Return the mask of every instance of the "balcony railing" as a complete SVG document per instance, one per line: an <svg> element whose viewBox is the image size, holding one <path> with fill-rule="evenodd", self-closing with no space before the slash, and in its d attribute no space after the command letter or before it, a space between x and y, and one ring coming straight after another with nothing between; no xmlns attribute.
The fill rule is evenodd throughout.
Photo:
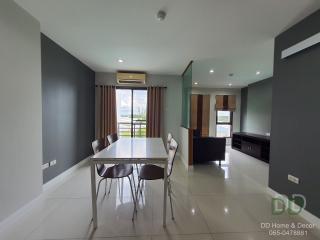
<svg viewBox="0 0 320 240"><path fill-rule="evenodd" d="M118 122L118 135L121 137L131 137L131 131L132 133L132 137L146 137L146 120L137 120L132 123L128 122Z"/></svg>

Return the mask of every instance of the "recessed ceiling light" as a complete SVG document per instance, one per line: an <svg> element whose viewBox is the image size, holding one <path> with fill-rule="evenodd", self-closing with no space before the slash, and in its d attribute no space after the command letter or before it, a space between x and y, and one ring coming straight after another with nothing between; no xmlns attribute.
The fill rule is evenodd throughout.
<svg viewBox="0 0 320 240"><path fill-rule="evenodd" d="M195 215L196 210L193 208L191 210L192 215Z"/></svg>
<svg viewBox="0 0 320 240"><path fill-rule="evenodd" d="M225 214L228 214L229 212L229 210L226 206L224 209Z"/></svg>
<svg viewBox="0 0 320 240"><path fill-rule="evenodd" d="M125 61L122 59L118 59L119 64L120 63L123 63Z"/></svg>
<svg viewBox="0 0 320 240"><path fill-rule="evenodd" d="M229 83L228 86L231 87L232 85L232 83Z"/></svg>
<svg viewBox="0 0 320 240"><path fill-rule="evenodd" d="M260 75L261 72L260 71L256 71L256 75Z"/></svg>
<svg viewBox="0 0 320 240"><path fill-rule="evenodd" d="M214 69L210 69L210 71L209 71L211 74L214 73Z"/></svg>
<svg viewBox="0 0 320 240"><path fill-rule="evenodd" d="M198 82L194 82L194 85L198 85Z"/></svg>

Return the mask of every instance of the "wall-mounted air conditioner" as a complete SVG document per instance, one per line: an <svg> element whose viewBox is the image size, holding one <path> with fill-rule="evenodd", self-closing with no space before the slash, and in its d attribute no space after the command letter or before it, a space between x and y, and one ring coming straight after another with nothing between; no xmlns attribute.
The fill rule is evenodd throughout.
<svg viewBox="0 0 320 240"><path fill-rule="evenodd" d="M121 72L117 72L117 76L116 74L117 79L117 83L119 84L130 85L135 84L139 85L147 83L146 82L146 73L139 73Z"/></svg>

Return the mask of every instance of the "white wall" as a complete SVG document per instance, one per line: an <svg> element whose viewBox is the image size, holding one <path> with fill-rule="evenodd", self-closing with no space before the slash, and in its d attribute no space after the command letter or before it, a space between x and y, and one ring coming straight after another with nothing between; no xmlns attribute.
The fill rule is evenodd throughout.
<svg viewBox="0 0 320 240"><path fill-rule="evenodd" d="M189 166L189 130L183 127L180 127L180 140L181 138L180 147L180 158L184 164L187 170Z"/></svg>
<svg viewBox="0 0 320 240"><path fill-rule="evenodd" d="M147 75L147 86L166 86L165 103L164 101L165 108L164 106L163 133L164 138L168 132L171 132L178 142L180 142L180 129L181 121L182 93L182 80L180 76L170 75ZM103 84L107 85L116 85L116 77L114 73L96 73L96 84L103 85Z"/></svg>
<svg viewBox="0 0 320 240"><path fill-rule="evenodd" d="M225 89L203 88L193 88L192 91L193 94L199 94L210 95L210 110L209 131L209 136L216 136L216 114L215 105L216 101L215 96L218 95L236 95L236 110L233 114L233 132L238 132L240 131L240 127L241 101L241 89L233 89L231 88Z"/></svg>
<svg viewBox="0 0 320 240"><path fill-rule="evenodd" d="M41 97L41 68L40 45L40 24L32 17L11 0L0 0L0 72L1 76L0 81L0 154L0 222L41 193L42 185L42 172L41 168L42 158L42 120Z"/></svg>

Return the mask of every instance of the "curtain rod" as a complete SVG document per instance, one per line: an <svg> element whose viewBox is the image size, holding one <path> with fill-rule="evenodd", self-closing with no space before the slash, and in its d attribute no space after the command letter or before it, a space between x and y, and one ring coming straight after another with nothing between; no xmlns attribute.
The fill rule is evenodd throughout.
<svg viewBox="0 0 320 240"><path fill-rule="evenodd" d="M166 90L167 86L153 85L149 86L151 85L147 86L122 86L116 85L100 84L99 85L97 84L96 83L95 87L99 87L108 86L119 88L128 88L126 89L135 88L141 88L156 87L165 88Z"/></svg>

